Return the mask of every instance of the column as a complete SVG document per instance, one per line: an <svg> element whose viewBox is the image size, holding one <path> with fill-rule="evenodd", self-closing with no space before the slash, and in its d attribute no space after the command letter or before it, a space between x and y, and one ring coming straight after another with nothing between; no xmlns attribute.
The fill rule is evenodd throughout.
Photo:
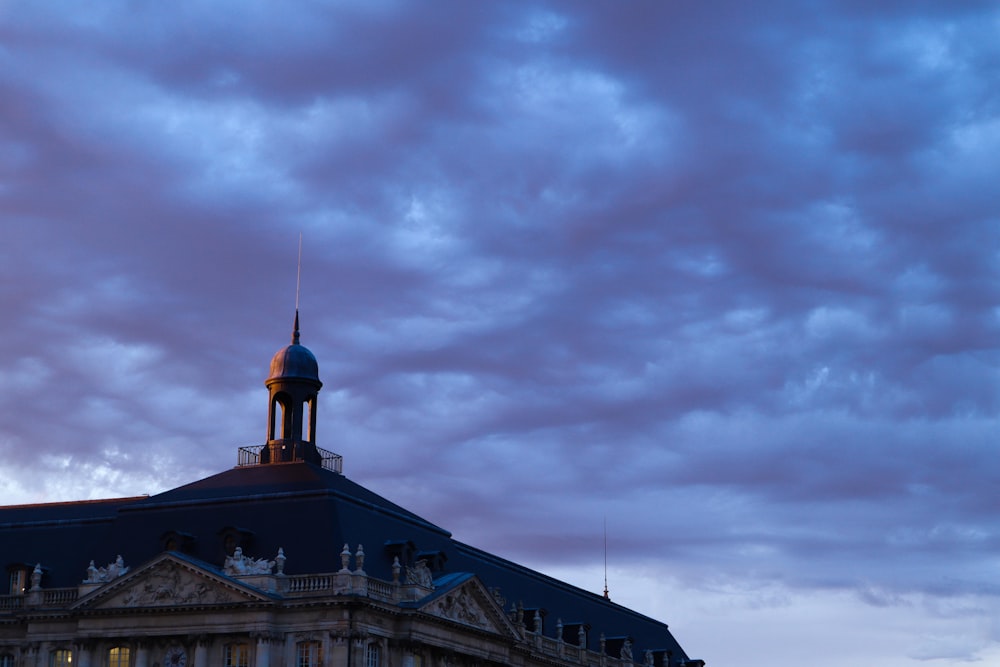
<svg viewBox="0 0 1000 667"><path fill-rule="evenodd" d="M194 663L193 667L209 667L208 658L208 639L199 639L196 643L194 658Z"/></svg>
<svg viewBox="0 0 1000 667"><path fill-rule="evenodd" d="M269 667L270 663L270 651L271 647L270 642L267 636L262 633L257 637L256 654L256 658L255 667Z"/></svg>
<svg viewBox="0 0 1000 667"><path fill-rule="evenodd" d="M329 643L330 649L329 653L328 664L337 666L348 664L348 643L349 639L341 631L334 631L329 634Z"/></svg>
<svg viewBox="0 0 1000 667"><path fill-rule="evenodd" d="M40 656L44 653L43 649L47 648L46 644L31 643L23 650L24 662L25 667L37 667L40 660Z"/></svg>
<svg viewBox="0 0 1000 667"><path fill-rule="evenodd" d="M75 660L77 661L78 667L91 667L92 661L92 644L89 642L80 642L77 646Z"/></svg>
<svg viewBox="0 0 1000 667"><path fill-rule="evenodd" d="M134 667L148 667L149 663L149 652L146 642L138 642L136 646L136 654L134 663Z"/></svg>

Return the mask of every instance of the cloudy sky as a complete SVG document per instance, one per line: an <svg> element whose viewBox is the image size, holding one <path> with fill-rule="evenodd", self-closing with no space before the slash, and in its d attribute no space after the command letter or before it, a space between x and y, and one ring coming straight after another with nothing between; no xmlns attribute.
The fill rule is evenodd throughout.
<svg viewBox="0 0 1000 667"><path fill-rule="evenodd" d="M868 664L901 667L1000 663L1000 377L1000 10L993 2L892 0L752 2L180 2L0 3L0 504L155 493L235 465L237 447L265 440L267 361L289 338L295 302L298 241L302 233L302 340L321 360L319 445L345 456L345 474L473 543L598 592L604 584L603 522L607 522L611 598L668 622L689 653L715 666Z"/></svg>

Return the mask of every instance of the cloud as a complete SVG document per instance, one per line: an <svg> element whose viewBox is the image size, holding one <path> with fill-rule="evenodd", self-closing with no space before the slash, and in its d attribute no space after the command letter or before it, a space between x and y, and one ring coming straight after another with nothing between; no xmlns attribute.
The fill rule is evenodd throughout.
<svg viewBox="0 0 1000 667"><path fill-rule="evenodd" d="M617 565L648 590L669 571L671 606L640 592L635 603L698 636L701 623L733 645L752 641L739 627L767 628L742 663L881 659L880 665L989 660L997 648L988 620L996 601L995 465L998 212L993 194L998 152L996 10L988 3L636 4L629 8L530 1L499 4L309 3L277 14L265 4L106 6L75 12L17 3L0 6L0 346L0 383L13 397L0 412L0 451L17 465L0 468L3 502L152 493L232 465L233 448L262 438L266 362L291 333L298 234L303 233L302 332L321 367L320 445L345 455L346 474L453 531L460 539L592 585L606 517ZM788 637L818 637L820 627L851 627L857 648L822 637L824 656ZM703 634L703 658L726 654Z"/></svg>

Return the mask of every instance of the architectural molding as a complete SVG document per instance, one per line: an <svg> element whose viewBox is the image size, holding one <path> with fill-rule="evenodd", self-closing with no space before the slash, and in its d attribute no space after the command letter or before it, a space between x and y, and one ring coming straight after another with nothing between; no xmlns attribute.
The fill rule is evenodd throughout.
<svg viewBox="0 0 1000 667"><path fill-rule="evenodd" d="M183 560L168 552L155 559L145 566L108 583L77 601L71 608L78 610L103 610L149 608L271 602L271 598L257 591Z"/></svg>

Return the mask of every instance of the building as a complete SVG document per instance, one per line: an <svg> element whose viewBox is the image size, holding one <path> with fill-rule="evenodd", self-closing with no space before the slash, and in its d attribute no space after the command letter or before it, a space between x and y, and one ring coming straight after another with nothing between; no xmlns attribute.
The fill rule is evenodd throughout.
<svg viewBox="0 0 1000 667"><path fill-rule="evenodd" d="M235 468L158 495L0 508L0 562L6 567L10 588L0 599L0 667L315 667L464 667L474 665L541 667L695 667L705 663L690 659L664 624L587 592L457 541L445 530L344 477L340 457L316 446L317 397L321 387L316 357L300 343L297 312L292 343L273 356L266 385L269 394L267 437L264 445L240 448Z"/></svg>

